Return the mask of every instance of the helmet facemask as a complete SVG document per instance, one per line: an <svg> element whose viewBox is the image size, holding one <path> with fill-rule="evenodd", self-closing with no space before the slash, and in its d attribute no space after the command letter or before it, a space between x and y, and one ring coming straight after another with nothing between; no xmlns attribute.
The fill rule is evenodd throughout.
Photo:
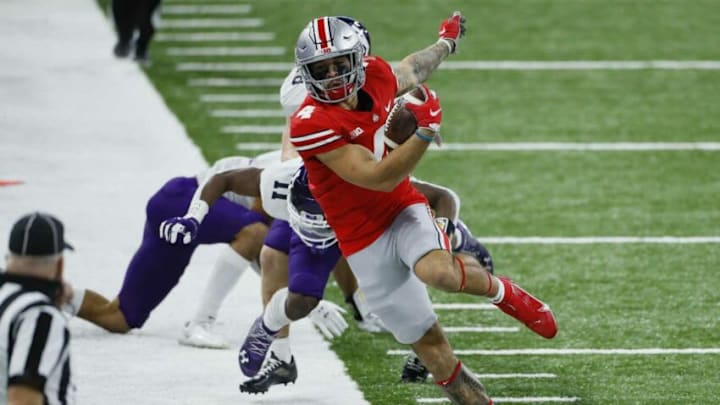
<svg viewBox="0 0 720 405"><path fill-rule="evenodd" d="M322 210L310 191L307 173L304 167L301 167L293 177L288 189L288 211L289 217L288 221L292 229L306 245L316 250L323 250L335 245L337 241L335 233L327 222Z"/></svg>

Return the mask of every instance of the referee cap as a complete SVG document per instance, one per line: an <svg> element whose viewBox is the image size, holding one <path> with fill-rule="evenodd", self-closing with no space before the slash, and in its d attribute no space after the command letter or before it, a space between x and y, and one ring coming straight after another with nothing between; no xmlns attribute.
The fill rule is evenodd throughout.
<svg viewBox="0 0 720 405"><path fill-rule="evenodd" d="M66 249L74 250L73 247L64 240L64 228L62 222L50 214L38 212L35 212L22 217L14 224L10 234L9 245L9 249L11 253L21 256L47 256L57 254Z"/></svg>

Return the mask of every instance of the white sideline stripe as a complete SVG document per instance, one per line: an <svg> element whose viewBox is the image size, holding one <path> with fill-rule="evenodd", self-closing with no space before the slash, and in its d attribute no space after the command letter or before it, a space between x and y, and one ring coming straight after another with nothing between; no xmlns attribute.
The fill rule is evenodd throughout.
<svg viewBox="0 0 720 405"><path fill-rule="evenodd" d="M231 32L227 33L219 32L198 32L196 33L159 33L154 38L155 41L166 42L210 42L233 41L270 41L275 39L275 33L269 32Z"/></svg>
<svg viewBox="0 0 720 405"><path fill-rule="evenodd" d="M454 354L461 355L507 356L524 355L691 355L720 354L720 348L650 348L628 349L569 349L502 349L454 350ZM388 350L387 355L400 355L404 356L409 354L410 350Z"/></svg>
<svg viewBox="0 0 720 405"><path fill-rule="evenodd" d="M279 55L283 55L287 52L285 47L173 47L166 50L167 55L176 56L258 56Z"/></svg>
<svg viewBox="0 0 720 405"><path fill-rule="evenodd" d="M214 4L208 4L206 5L166 5L161 8L162 14L178 15L179 14L190 14L194 15L201 14L246 14L253 10L251 6L246 4L238 5Z"/></svg>
<svg viewBox="0 0 720 405"><path fill-rule="evenodd" d="M708 70L720 70L720 61L708 60L683 61L671 60L648 60L646 61L448 61L441 64L439 69L452 70L687 70L691 69Z"/></svg>
<svg viewBox="0 0 720 405"><path fill-rule="evenodd" d="M239 102L277 102L279 98L277 94L207 94L200 97L201 102L212 103Z"/></svg>
<svg viewBox="0 0 720 405"><path fill-rule="evenodd" d="M264 20L259 18L244 18L230 19L232 18L216 19L207 18L203 19L163 19L160 27L164 29L167 28L256 28L264 25Z"/></svg>
<svg viewBox="0 0 720 405"><path fill-rule="evenodd" d="M280 135L285 128L284 124L280 126L260 125L247 125L243 126L225 126L221 128L221 132L225 133L240 134L261 134L265 135L267 134Z"/></svg>
<svg viewBox="0 0 720 405"><path fill-rule="evenodd" d="M643 151L720 151L720 142L639 142L631 143L627 142L607 143L567 143L547 142L519 143L444 143L441 147L431 144L429 151L436 152L475 151L606 151L621 152L630 151L634 152ZM247 150L264 150L277 148L277 144L263 143L249 143L242 147Z"/></svg>
<svg viewBox="0 0 720 405"><path fill-rule="evenodd" d="M284 117L286 116L283 110L279 109L275 109L271 110L267 109L245 109L243 110L215 110L211 111L210 115L214 117L223 117L221 118L238 117L249 118L256 117Z"/></svg>
<svg viewBox="0 0 720 405"><path fill-rule="evenodd" d="M473 326L451 327L443 326L443 331L449 333L504 333L519 332L520 328L518 327L495 327Z"/></svg>
<svg viewBox="0 0 720 405"><path fill-rule="evenodd" d="M481 236L476 238L483 243L494 244L713 244L720 243L720 237L716 236L699 236L677 237L668 236L648 237L489 237Z"/></svg>
<svg viewBox="0 0 720 405"><path fill-rule="evenodd" d="M448 303L444 304L438 303L433 305L433 309L438 310L493 310L498 308L495 305L487 303Z"/></svg>
<svg viewBox="0 0 720 405"><path fill-rule="evenodd" d="M269 78L247 79L212 78L206 79L190 79L187 84L192 87L277 87L282 85L284 79L280 78ZM279 96L275 95L276 99Z"/></svg>
<svg viewBox="0 0 720 405"><path fill-rule="evenodd" d="M558 375L551 373L508 373L504 374L492 373L486 374L476 374L477 377L483 379L503 379L526 378L531 379L552 378L556 378Z"/></svg>
<svg viewBox="0 0 720 405"><path fill-rule="evenodd" d="M663 151L670 150L674 151L683 150L720 150L720 142L606 142L602 143L594 142L585 143L579 142L515 142L511 143L448 143L439 148L433 144L437 150L455 150L464 151L468 150L489 151Z"/></svg>
<svg viewBox="0 0 720 405"><path fill-rule="evenodd" d="M556 378L558 375L551 373L488 373L484 374L475 374L476 377L480 379L520 379L524 378L531 379ZM432 373L429 373L427 377L432 378Z"/></svg>
<svg viewBox="0 0 720 405"><path fill-rule="evenodd" d="M678 70L693 69L716 70L720 69L720 61L549 61L545 62L533 61L447 61L440 65L440 69L447 70L632 70L645 69ZM195 63L195 68L204 71L250 70L273 71L288 71L294 67L293 63L282 62L252 63L227 62L223 64L215 63ZM393 61L391 65L397 65L399 61Z"/></svg>
<svg viewBox="0 0 720 405"><path fill-rule="evenodd" d="M554 402L567 403L579 401L582 398L574 397L493 397L493 402L498 404L507 403L539 403ZM417 403L450 403L450 400L446 398L418 398Z"/></svg>
<svg viewBox="0 0 720 405"><path fill-rule="evenodd" d="M256 71L260 72L275 71L288 72L295 64L266 62L249 62L245 63L229 62L210 63L196 62L186 62L176 64L176 71L203 72L216 72L239 71Z"/></svg>

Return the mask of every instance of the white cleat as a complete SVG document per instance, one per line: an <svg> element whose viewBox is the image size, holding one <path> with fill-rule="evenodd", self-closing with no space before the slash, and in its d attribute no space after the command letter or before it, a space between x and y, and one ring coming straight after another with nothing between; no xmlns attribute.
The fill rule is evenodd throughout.
<svg viewBox="0 0 720 405"><path fill-rule="evenodd" d="M187 322L184 327L178 340L179 344L198 348L219 349L229 349L230 345L223 336L213 331L214 322L213 320L203 321L204 322L191 321Z"/></svg>
<svg viewBox="0 0 720 405"><path fill-rule="evenodd" d="M358 327L363 330L367 332L374 333L384 333L389 331L384 323L378 316L373 313L367 313L363 318L363 320L357 322Z"/></svg>

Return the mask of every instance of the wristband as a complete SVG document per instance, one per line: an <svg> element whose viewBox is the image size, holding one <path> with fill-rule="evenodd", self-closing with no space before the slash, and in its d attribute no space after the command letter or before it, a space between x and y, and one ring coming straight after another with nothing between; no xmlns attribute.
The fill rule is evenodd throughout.
<svg viewBox="0 0 720 405"><path fill-rule="evenodd" d="M203 200L199 199L193 201L189 207L185 217L192 217L196 219L200 224L204 218L207 214L209 210L209 205Z"/></svg>
<svg viewBox="0 0 720 405"><path fill-rule="evenodd" d="M455 46L455 42L453 40L446 38L440 38L438 41L438 43L443 43L447 46L449 50L449 54L453 54Z"/></svg>
<svg viewBox="0 0 720 405"><path fill-rule="evenodd" d="M415 133L415 135L423 141L427 143L433 142L434 136L428 136L423 134L418 131L420 130L416 130Z"/></svg>

